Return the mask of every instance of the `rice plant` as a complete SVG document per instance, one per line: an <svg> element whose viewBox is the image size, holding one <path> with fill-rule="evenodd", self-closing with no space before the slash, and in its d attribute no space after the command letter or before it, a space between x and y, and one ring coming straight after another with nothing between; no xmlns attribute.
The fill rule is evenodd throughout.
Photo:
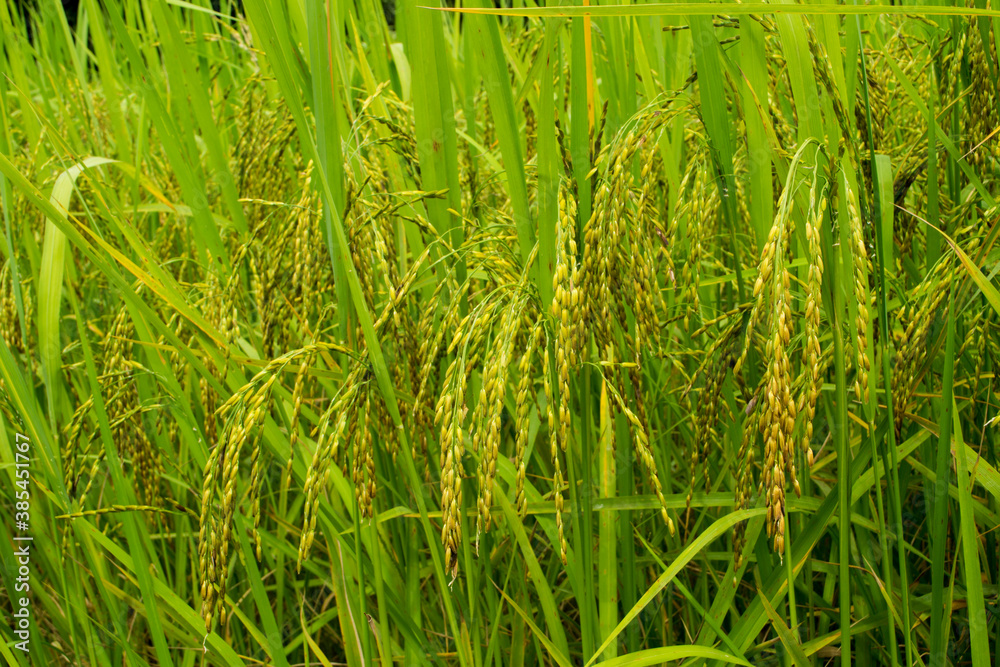
<svg viewBox="0 0 1000 667"><path fill-rule="evenodd" d="M586 665L998 665L1000 477L996 443L1000 325L997 236L1000 231L1000 12L988 4L540 4L326 2L131 0L0 2L0 412L3 659L11 665Z"/></svg>

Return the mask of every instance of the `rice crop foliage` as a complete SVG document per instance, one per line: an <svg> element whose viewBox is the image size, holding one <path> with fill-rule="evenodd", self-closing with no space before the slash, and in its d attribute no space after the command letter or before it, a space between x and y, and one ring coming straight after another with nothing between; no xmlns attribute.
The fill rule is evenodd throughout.
<svg viewBox="0 0 1000 667"><path fill-rule="evenodd" d="M3 659L18 665L745 665L992 665L997 661L1000 493L996 439L1000 318L996 242L1000 227L1000 13L989 5L696 4L568 6L342 2L85 0L77 5L0 2L0 340L3 596ZM30 586L22 588L16 550L31 532ZM13 614L29 600L28 645ZM29 482L18 472L23 439L30 441ZM28 496L30 520L13 519Z"/></svg>

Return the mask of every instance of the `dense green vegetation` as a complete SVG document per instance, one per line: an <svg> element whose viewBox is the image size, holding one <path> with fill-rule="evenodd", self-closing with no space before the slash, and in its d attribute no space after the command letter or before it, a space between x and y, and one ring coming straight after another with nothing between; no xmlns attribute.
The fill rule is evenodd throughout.
<svg viewBox="0 0 1000 667"><path fill-rule="evenodd" d="M0 335L3 660L20 665L767 665L997 665L1000 481L997 456L1000 187L1000 11L976 5L686 4L540 8L530 3L486 15L476 0L449 12L403 0L388 15L380 2L151 0L84 0L72 17L54 0L0 4Z"/></svg>

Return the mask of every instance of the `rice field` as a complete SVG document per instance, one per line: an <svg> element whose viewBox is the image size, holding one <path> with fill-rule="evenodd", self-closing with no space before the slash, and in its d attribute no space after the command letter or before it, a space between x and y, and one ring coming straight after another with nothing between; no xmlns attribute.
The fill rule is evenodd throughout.
<svg viewBox="0 0 1000 667"><path fill-rule="evenodd" d="M12 2L0 2L0 502L1 658L18 666L410 666L1000 666L1000 480L998 446L1000 335L1000 12L989 3L534 4L279 0L105 0Z"/></svg>

